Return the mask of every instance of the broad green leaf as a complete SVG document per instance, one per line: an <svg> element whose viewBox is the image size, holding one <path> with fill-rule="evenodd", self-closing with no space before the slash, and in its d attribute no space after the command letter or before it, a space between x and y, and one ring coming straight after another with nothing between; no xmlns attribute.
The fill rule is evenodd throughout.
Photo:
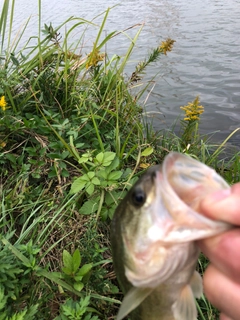
<svg viewBox="0 0 240 320"><path fill-rule="evenodd" d="M72 259L73 269L73 273L75 274L79 268L81 263L81 255L79 249L76 249L73 254Z"/></svg>
<svg viewBox="0 0 240 320"><path fill-rule="evenodd" d="M111 172L108 176L108 180L116 180L116 181L122 176L123 172L121 171L115 171Z"/></svg>
<svg viewBox="0 0 240 320"><path fill-rule="evenodd" d="M98 154L95 159L100 165L105 166L109 166L115 157L116 155L116 153L112 152L102 152Z"/></svg>
<svg viewBox="0 0 240 320"><path fill-rule="evenodd" d="M107 205L108 208L110 205L115 206L113 205L117 205L119 196L118 194L121 194L121 192L117 193L116 191L109 191L111 192L107 192L105 196L105 202Z"/></svg>
<svg viewBox="0 0 240 320"><path fill-rule="evenodd" d="M95 172L91 171L90 170L87 174L87 175L90 181L95 175Z"/></svg>
<svg viewBox="0 0 240 320"><path fill-rule="evenodd" d="M74 278L74 279L76 282L80 282L82 280L83 276L79 275L75 275Z"/></svg>
<svg viewBox="0 0 240 320"><path fill-rule="evenodd" d="M90 195L94 192L94 184L90 183L86 188L86 192Z"/></svg>
<svg viewBox="0 0 240 320"><path fill-rule="evenodd" d="M81 267L77 274L81 276L85 276L92 268L92 263L88 263L90 264L86 264Z"/></svg>
<svg viewBox="0 0 240 320"><path fill-rule="evenodd" d="M61 161L59 161L58 164L59 168L64 169L66 169L67 166L65 162Z"/></svg>
<svg viewBox="0 0 240 320"><path fill-rule="evenodd" d="M100 185L100 180L96 177L94 177L91 182L95 185Z"/></svg>
<svg viewBox="0 0 240 320"><path fill-rule="evenodd" d="M88 161L88 158L81 157L78 161L79 164L84 163Z"/></svg>
<svg viewBox="0 0 240 320"><path fill-rule="evenodd" d="M91 199L85 202L82 206L79 211L80 213L81 214L88 215L96 212L98 208L99 197L95 199Z"/></svg>
<svg viewBox="0 0 240 320"><path fill-rule="evenodd" d="M117 157L115 157L111 163L107 168L107 172L110 172L116 169L119 165L119 158Z"/></svg>
<svg viewBox="0 0 240 320"><path fill-rule="evenodd" d="M101 211L101 217L102 221L106 221L108 217L108 212L109 212L108 208L104 207Z"/></svg>
<svg viewBox="0 0 240 320"><path fill-rule="evenodd" d="M123 178L126 180L128 180L128 178L132 173L132 169L128 168L126 168L123 173L122 179Z"/></svg>
<svg viewBox="0 0 240 320"><path fill-rule="evenodd" d="M86 181L85 181L81 179L83 177L81 177L77 178L72 184L71 187L70 194L74 194L77 193L83 189L86 185Z"/></svg>
<svg viewBox="0 0 240 320"><path fill-rule="evenodd" d="M101 183L101 187L105 188L109 185L108 180L103 180Z"/></svg>
<svg viewBox="0 0 240 320"><path fill-rule="evenodd" d="M57 153L48 153L47 156L51 159L61 159L62 158L61 154Z"/></svg>
<svg viewBox="0 0 240 320"><path fill-rule="evenodd" d="M63 151L62 154L62 159L64 159L69 155L69 151Z"/></svg>
<svg viewBox="0 0 240 320"><path fill-rule="evenodd" d="M91 180L91 179L95 174L93 171L93 176L91 172L88 172L88 173L81 176L80 179L83 181L87 182Z"/></svg>
<svg viewBox="0 0 240 320"><path fill-rule="evenodd" d="M80 282L82 280L83 276L80 276L77 274L73 277L76 282Z"/></svg>
<svg viewBox="0 0 240 320"><path fill-rule="evenodd" d="M72 275L72 270L66 267L62 267L63 274L64 273L67 275Z"/></svg>
<svg viewBox="0 0 240 320"><path fill-rule="evenodd" d="M62 169L61 174L62 177L69 177L70 174L69 173L66 169Z"/></svg>
<svg viewBox="0 0 240 320"><path fill-rule="evenodd" d="M57 174L55 168L56 167L51 167L49 173L48 174L48 178L52 178L57 176Z"/></svg>
<svg viewBox="0 0 240 320"><path fill-rule="evenodd" d="M86 153L82 154L82 155L78 162L80 163L84 163L88 161L92 161L92 158L91 153Z"/></svg>
<svg viewBox="0 0 240 320"><path fill-rule="evenodd" d="M68 269L72 272L73 260L73 259L71 255L68 251L64 249L63 252L63 261L64 267Z"/></svg>
<svg viewBox="0 0 240 320"><path fill-rule="evenodd" d="M96 159L98 163L102 164L104 156L102 151L101 153L98 154L95 159Z"/></svg>
<svg viewBox="0 0 240 320"><path fill-rule="evenodd" d="M79 292L83 289L84 285L82 282L76 282L76 284L75 282L73 286L75 290Z"/></svg>
<svg viewBox="0 0 240 320"><path fill-rule="evenodd" d="M6 153L5 157L13 163L17 164L16 163L16 158L13 154L9 153Z"/></svg>
<svg viewBox="0 0 240 320"><path fill-rule="evenodd" d="M153 152L154 151L152 147L149 147L147 148L141 152L141 156L146 156L144 157L151 155Z"/></svg>
<svg viewBox="0 0 240 320"><path fill-rule="evenodd" d="M113 215L115 211L115 206L113 206L109 208L105 207L102 209L101 213L101 217L103 221L106 221L108 217L109 218L112 219L113 217Z"/></svg>
<svg viewBox="0 0 240 320"><path fill-rule="evenodd" d="M105 166L109 166L115 157L116 155L116 153L112 152L105 152L104 155L104 157L102 165Z"/></svg>
<svg viewBox="0 0 240 320"><path fill-rule="evenodd" d="M103 169L105 170L102 170L98 172L98 176L106 180L108 176L107 170Z"/></svg>

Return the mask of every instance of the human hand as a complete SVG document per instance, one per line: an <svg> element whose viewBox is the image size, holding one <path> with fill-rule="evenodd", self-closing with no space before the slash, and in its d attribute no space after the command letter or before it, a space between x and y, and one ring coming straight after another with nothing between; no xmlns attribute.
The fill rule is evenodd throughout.
<svg viewBox="0 0 240 320"><path fill-rule="evenodd" d="M232 224L239 227L230 230L220 235L199 241L198 244L205 255L210 259L211 263L205 272L203 280L204 284L204 291L207 297L221 312L220 320L240 320L240 182L231 187L231 189L217 192L205 198L200 205L201 212L210 218L216 220L221 220Z"/></svg>

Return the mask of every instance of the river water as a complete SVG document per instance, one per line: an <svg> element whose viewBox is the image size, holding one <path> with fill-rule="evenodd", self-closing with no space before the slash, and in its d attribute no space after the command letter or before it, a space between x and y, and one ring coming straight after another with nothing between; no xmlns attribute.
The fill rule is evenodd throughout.
<svg viewBox="0 0 240 320"><path fill-rule="evenodd" d="M127 0L123 1L111 0L90 0L86 1L76 0L42 0L42 24L52 22L53 26L57 26L71 16L79 17L90 20L108 8L117 5L111 9L105 29L106 34L116 30L122 30L139 23L144 23L144 27L137 42L129 68L129 73L133 65L144 58L151 48L155 47L168 36L176 41L172 52L147 69L147 74L143 80L147 81L157 74L149 90L151 94L144 102L147 110L153 115L153 123L156 130L170 127L180 114L180 106L185 105L199 94L201 103L205 108L200 125L201 133L217 132L214 137L215 140L223 140L235 129L240 127L240 38L239 34L240 26L240 0L137 0ZM31 20L22 41L37 33L38 27L38 0L15 0L14 34L18 31L20 26L32 14ZM115 38L107 49L111 52L120 55L124 54L130 44L126 37L121 36ZM93 28L86 38L86 51L93 43L97 30ZM236 133L231 142L236 145L240 146L240 133ZM137 28L133 28L128 31L131 37L137 32ZM99 23L103 15L93 21ZM1 6L4 0L0 0Z"/></svg>

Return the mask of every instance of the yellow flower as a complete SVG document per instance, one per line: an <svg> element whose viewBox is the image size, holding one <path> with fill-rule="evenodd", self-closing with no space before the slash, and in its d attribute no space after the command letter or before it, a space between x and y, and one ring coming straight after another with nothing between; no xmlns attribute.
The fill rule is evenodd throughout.
<svg viewBox="0 0 240 320"><path fill-rule="evenodd" d="M2 96L0 99L0 109L1 107L2 111L5 111L7 109L6 105L7 107L7 103L5 99L5 96Z"/></svg>
<svg viewBox="0 0 240 320"><path fill-rule="evenodd" d="M199 97L197 96L193 102L188 103L188 105L181 107L180 108L185 111L185 116L184 121L191 121L200 120L200 117L199 117L204 111L204 107L199 105Z"/></svg>
<svg viewBox="0 0 240 320"><path fill-rule="evenodd" d="M158 51L161 51L166 55L167 52L172 50L173 45L175 41L176 40L173 40L169 38L165 41L162 41L162 42L158 49L160 50Z"/></svg>
<svg viewBox="0 0 240 320"><path fill-rule="evenodd" d="M104 60L105 54L100 54L98 49L96 49L89 54L88 55L88 59L86 65L86 69L87 69L92 66L96 66L98 63L99 62Z"/></svg>
<svg viewBox="0 0 240 320"><path fill-rule="evenodd" d="M0 143L0 147L3 148L6 146L6 142L5 142L1 140Z"/></svg>

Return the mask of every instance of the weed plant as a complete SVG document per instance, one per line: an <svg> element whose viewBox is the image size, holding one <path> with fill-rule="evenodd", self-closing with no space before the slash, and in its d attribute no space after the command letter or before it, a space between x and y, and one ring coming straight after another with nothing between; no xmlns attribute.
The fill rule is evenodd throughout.
<svg viewBox="0 0 240 320"><path fill-rule="evenodd" d="M98 26L92 21L76 18L71 18L56 28L52 24L40 26L36 45L30 45L31 39L19 50L18 45L27 25L19 32L18 38L14 43L10 42L14 12L14 1L4 0L0 20L1 45L0 76L0 221L1 228L0 243L0 319L54 319L58 320L77 319L92 320L112 318L116 313L122 297L112 267L109 237L109 223L117 204L140 174L150 165L161 162L165 155L172 150L187 153L214 167L231 183L239 181L239 154L235 153L231 159L220 158L227 139L219 146L211 146L209 138L200 136L198 130L201 111L197 115L192 112L200 109L198 97L183 110L187 113L182 123L183 132L180 137L170 131L154 132L150 124L143 121L144 109L139 100L147 87L141 81L147 66L172 49L174 40L168 39L152 50L146 59L138 63L133 73L126 76L125 69L142 27L136 30L136 35L130 42L128 50L124 56L108 56L104 46L119 33L113 32L104 37L102 33L110 10L102 13L102 24ZM90 53L85 54L83 41L85 30L90 27L99 29ZM216 312L205 299L199 301L200 319L215 319ZM78 43L71 43L71 35L77 31L80 35ZM203 256L200 261L203 272L208 262ZM41 1L39 0L39 16L41 16ZM65 27L66 34L60 33ZM136 94L136 87L141 88Z"/></svg>

